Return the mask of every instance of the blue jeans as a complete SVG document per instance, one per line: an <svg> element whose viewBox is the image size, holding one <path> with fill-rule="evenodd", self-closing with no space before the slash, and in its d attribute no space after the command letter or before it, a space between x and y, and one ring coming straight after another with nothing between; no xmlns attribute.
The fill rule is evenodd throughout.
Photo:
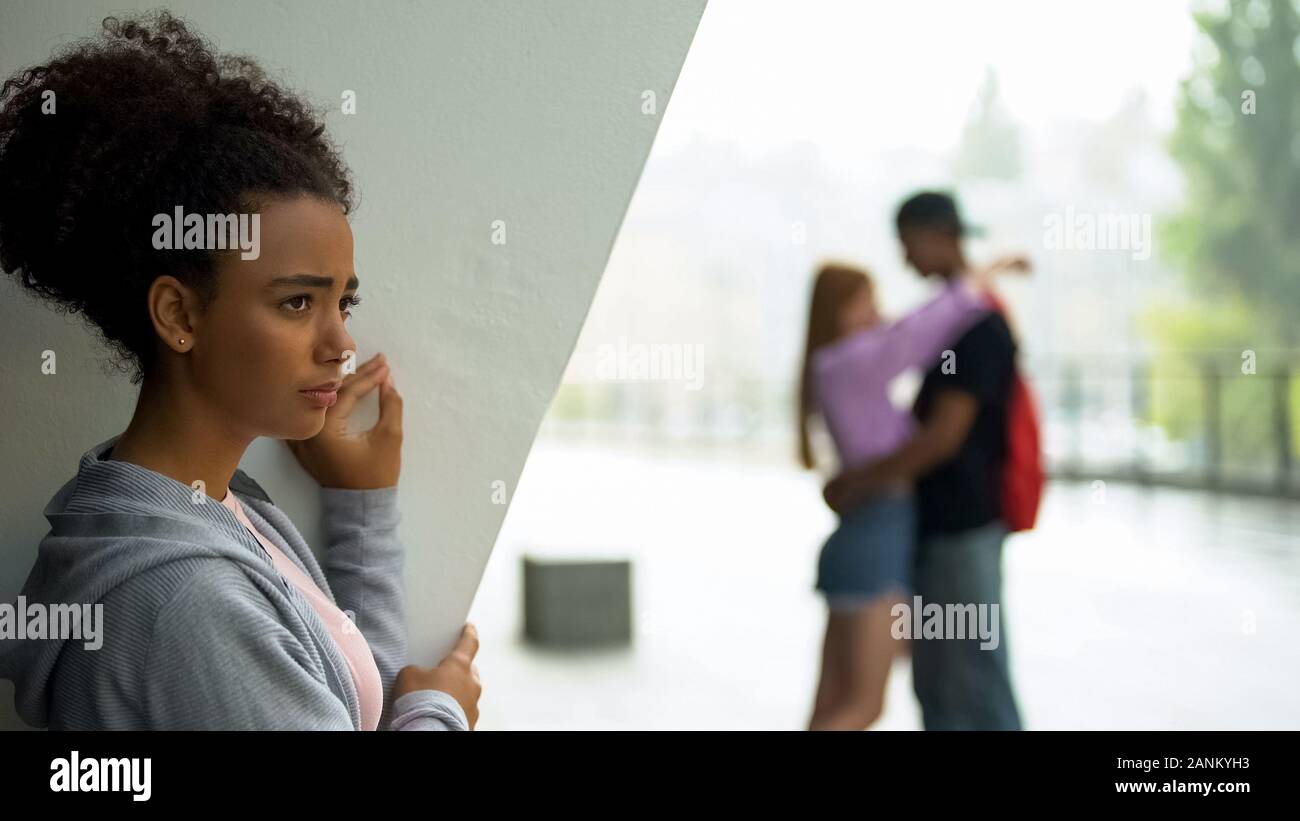
<svg viewBox="0 0 1300 821"><path fill-rule="evenodd" d="M999 638L996 648L982 649L979 637L959 639L912 637L913 678L915 691L921 706L925 730L1020 730L1021 724L1009 672L1005 625L1001 605L1001 553L1007 531L1000 521L957 533L928 534L919 541L915 576L916 592L926 604L998 604Z"/></svg>

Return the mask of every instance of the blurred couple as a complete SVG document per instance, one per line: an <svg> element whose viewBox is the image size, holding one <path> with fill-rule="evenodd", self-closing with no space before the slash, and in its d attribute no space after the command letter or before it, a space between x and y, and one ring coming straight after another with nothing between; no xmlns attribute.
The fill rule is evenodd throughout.
<svg viewBox="0 0 1300 821"><path fill-rule="evenodd" d="M903 202L896 213L896 229L908 263L919 275L941 280L939 292L907 316L892 320L880 316L875 285L866 271L838 263L822 266L814 282L799 391L798 430L802 465L816 467L809 431L813 418L819 416L836 449L840 473L824 487L825 502L839 515L839 524L820 551L816 586L829 605L820 676L809 728L862 730L880 718L893 658L911 648L914 687L926 730L1016 730L1021 724L1009 671L1006 640L983 644L978 637L900 637L896 625L915 603L1001 605L1001 551L1008 529L1001 512L999 491L1007 444L1007 410L1015 373L1016 342L991 288L1000 272L1029 270L1026 258L1012 255L977 268L969 264L962 245L970 230L951 195L922 191ZM925 374L910 412L892 404L888 388L897 375L914 370ZM1001 606L992 609L1001 636Z"/></svg>

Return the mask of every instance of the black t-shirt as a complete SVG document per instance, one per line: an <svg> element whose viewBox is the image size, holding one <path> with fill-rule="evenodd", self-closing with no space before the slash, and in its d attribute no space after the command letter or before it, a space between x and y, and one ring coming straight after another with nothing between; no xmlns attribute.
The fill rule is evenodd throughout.
<svg viewBox="0 0 1300 821"><path fill-rule="evenodd" d="M977 416L967 437L954 457L918 479L916 486L921 533L946 533L974 528L987 524L1000 516L1000 479L1006 448L1007 405L1014 372L1016 344L1002 315L994 312L977 323L952 347L954 357L941 357L940 362L926 374L914 405L913 415L922 422L926 420L938 395L951 389L973 395L979 404ZM951 360L950 373L943 373L945 359Z"/></svg>

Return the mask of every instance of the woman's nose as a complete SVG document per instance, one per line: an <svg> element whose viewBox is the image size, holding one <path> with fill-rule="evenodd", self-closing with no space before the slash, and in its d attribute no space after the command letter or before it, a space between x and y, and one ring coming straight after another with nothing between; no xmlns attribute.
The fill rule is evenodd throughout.
<svg viewBox="0 0 1300 821"><path fill-rule="evenodd" d="M329 354L331 359L337 359L344 364L349 357L355 357L357 353L356 343L344 324L341 317L329 325L323 347Z"/></svg>

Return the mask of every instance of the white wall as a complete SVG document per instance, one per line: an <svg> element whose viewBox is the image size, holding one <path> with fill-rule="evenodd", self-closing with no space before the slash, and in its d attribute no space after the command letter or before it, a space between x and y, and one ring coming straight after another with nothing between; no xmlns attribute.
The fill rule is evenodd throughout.
<svg viewBox="0 0 1300 821"><path fill-rule="evenodd" d="M406 548L412 662L431 664L443 655L464 619L507 508L492 503L491 482L502 479L512 494L534 435L568 360L700 17L705 0L672 2L352 2L341 0L203 3L186 1L169 6L225 51L249 53L322 106L333 106L326 123L354 172L363 202L353 221L364 304L350 323L362 360L378 349L386 351L406 404L401 505ZM48 525L40 513L47 500L75 471L79 454L126 427L136 391L124 377L103 372L104 350L78 320L60 317L30 298L7 275L0 283L0 486L0 600L16 597ZM0 74L45 61L53 48L96 31L101 17L148 4L62 1L0 5ZM317 545L319 510L313 484L278 441L256 442L241 464ZM0 682L0 726L14 726L11 683ZM357 114L343 116L338 103L345 88L357 92ZM41 375L41 351L57 352L57 375ZM506 221L507 245L490 242L494 220ZM642 113L644 91L657 94L657 114Z"/></svg>

